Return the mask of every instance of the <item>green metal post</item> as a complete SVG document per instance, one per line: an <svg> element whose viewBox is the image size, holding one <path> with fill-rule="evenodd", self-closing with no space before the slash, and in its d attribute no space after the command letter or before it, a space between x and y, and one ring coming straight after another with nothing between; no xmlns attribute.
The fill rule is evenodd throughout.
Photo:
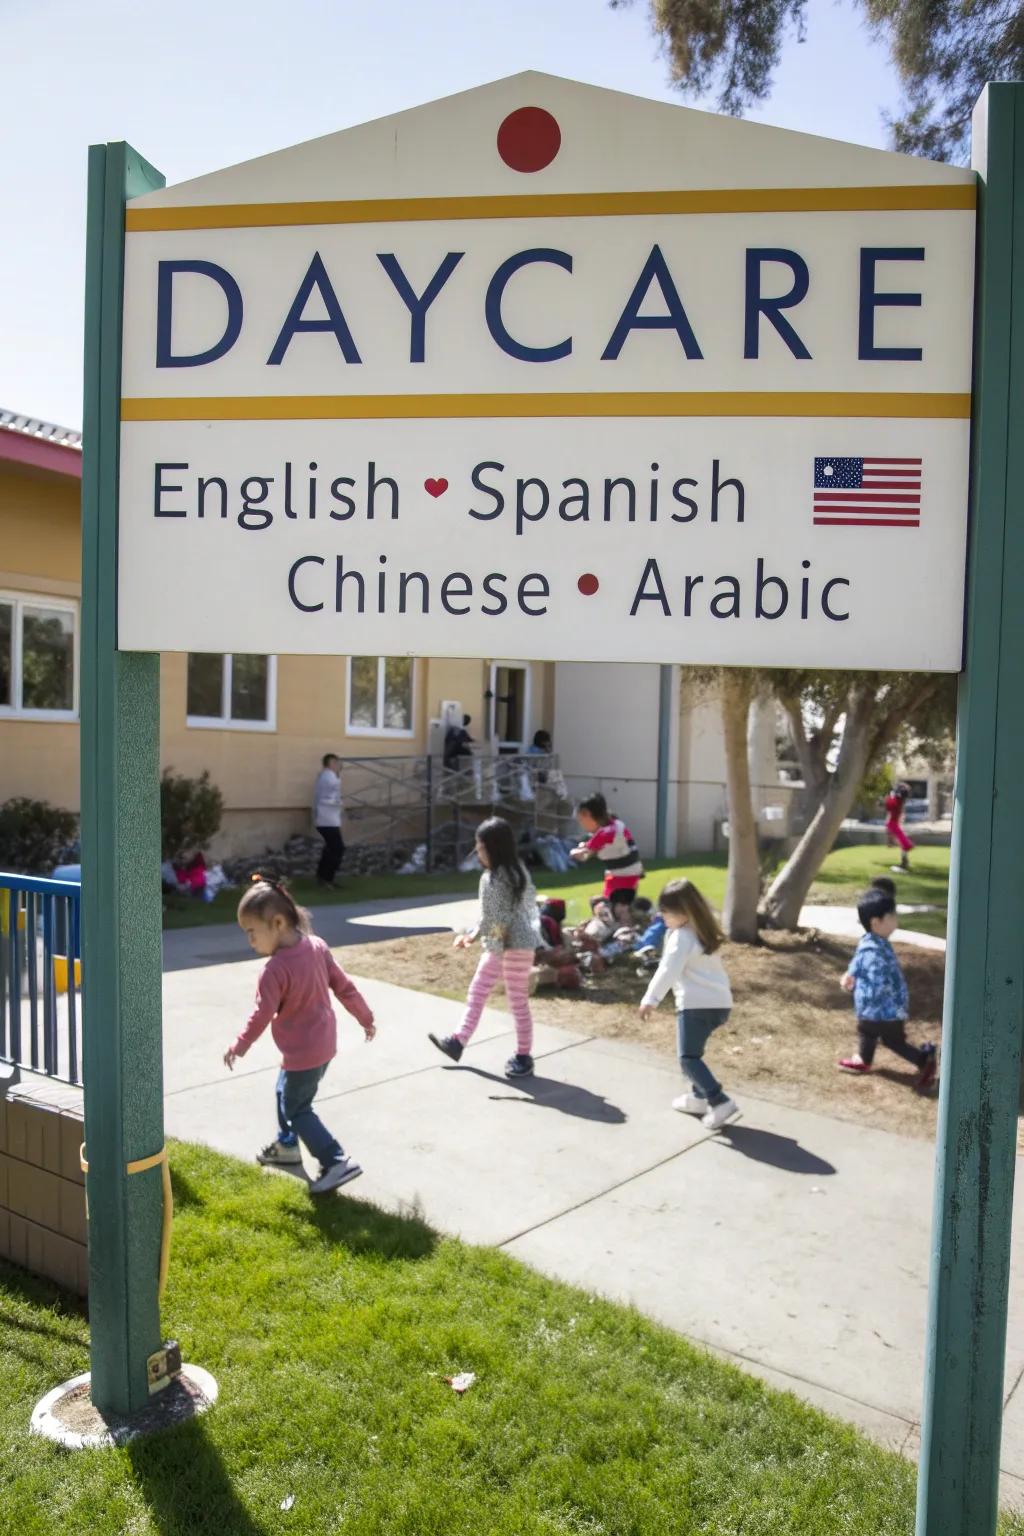
<svg viewBox="0 0 1024 1536"><path fill-rule="evenodd" d="M82 508L83 552L81 659L82 950L91 1352L91 1394L96 1407L128 1415L148 1402L147 1359L161 1344L158 1296L162 1203L160 1167L128 1176L125 1166L163 1148L161 1029L161 944L158 656L117 653L117 534L125 200L163 185L163 178L125 143L89 149Z"/></svg>
<svg viewBox="0 0 1024 1536"><path fill-rule="evenodd" d="M673 693L673 666L662 664L659 668L659 699L655 842L657 857L663 858L669 857L668 838L668 811L670 772L671 717Z"/></svg>
<svg viewBox="0 0 1024 1536"><path fill-rule="evenodd" d="M979 226L966 669L961 681L936 1196L917 1523L918 1536L987 1536L996 1531L1010 1241L1024 997L1024 785L1020 765L1024 751L1024 608L1017 589L1024 564L1024 519L1020 514L1020 487L1024 480L1024 437L1018 420L1024 398L1024 280L1014 284L1014 265L1024 260L1024 84L989 84L974 113L974 164L979 176Z"/></svg>

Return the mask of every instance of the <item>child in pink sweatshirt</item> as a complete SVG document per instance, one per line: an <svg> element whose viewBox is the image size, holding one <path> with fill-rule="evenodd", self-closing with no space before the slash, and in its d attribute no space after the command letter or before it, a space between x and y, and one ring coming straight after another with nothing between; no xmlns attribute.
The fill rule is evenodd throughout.
<svg viewBox="0 0 1024 1536"><path fill-rule="evenodd" d="M239 904L238 921L255 953L269 957L258 979L256 1005L245 1026L223 1057L230 1070L270 1023L273 1037L282 1055L282 1066L276 1086L279 1136L259 1153L257 1160L265 1166L301 1165L300 1139L320 1163L319 1177L310 1185L312 1194L325 1193L361 1175L361 1166L348 1156L312 1108L317 1089L337 1049L336 1024L331 992L362 1026L367 1042L376 1034L372 1011L349 977L340 969L324 941L309 932L309 914L297 906L287 889L272 879L254 875L254 882Z"/></svg>

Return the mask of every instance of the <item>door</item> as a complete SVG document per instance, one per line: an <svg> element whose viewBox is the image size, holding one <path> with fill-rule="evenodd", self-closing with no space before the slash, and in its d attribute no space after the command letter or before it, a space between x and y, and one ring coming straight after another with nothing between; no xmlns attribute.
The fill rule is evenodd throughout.
<svg viewBox="0 0 1024 1536"><path fill-rule="evenodd" d="M493 661L490 668L489 735L499 753L513 753L525 751L529 741L530 697L530 664L504 661Z"/></svg>

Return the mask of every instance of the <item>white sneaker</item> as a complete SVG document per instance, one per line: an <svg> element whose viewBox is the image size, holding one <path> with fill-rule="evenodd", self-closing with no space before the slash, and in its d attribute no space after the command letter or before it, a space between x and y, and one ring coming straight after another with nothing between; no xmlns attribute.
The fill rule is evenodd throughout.
<svg viewBox="0 0 1024 1536"><path fill-rule="evenodd" d="M716 1130L741 1117L742 1112L739 1106L730 1098L727 1098L719 1104L709 1109L702 1117L702 1125L709 1130Z"/></svg>
<svg viewBox="0 0 1024 1536"><path fill-rule="evenodd" d="M676 1112L704 1117L709 1107L707 1098L699 1096L693 1093L685 1093L673 1100L671 1106Z"/></svg>

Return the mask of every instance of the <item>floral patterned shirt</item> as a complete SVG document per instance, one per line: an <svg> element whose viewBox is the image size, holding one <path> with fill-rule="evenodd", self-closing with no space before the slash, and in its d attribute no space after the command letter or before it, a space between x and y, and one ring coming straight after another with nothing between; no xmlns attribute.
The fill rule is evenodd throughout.
<svg viewBox="0 0 1024 1536"><path fill-rule="evenodd" d="M847 973L854 978L854 1004L857 1017L870 1021L890 1021L906 1019L908 1011L908 991L899 961L888 939L872 933L865 933L858 945Z"/></svg>
<svg viewBox="0 0 1024 1536"><path fill-rule="evenodd" d="M525 886L521 895L516 899L511 879L504 870L494 874L486 870L481 878L479 892L481 907L480 918L473 935L480 937L484 948L491 951L535 949L540 942L535 888L524 867Z"/></svg>

